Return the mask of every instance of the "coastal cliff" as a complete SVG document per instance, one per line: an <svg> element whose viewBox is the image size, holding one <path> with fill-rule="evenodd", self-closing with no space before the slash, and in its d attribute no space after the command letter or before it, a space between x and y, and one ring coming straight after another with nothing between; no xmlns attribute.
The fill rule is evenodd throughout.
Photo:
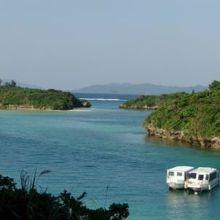
<svg viewBox="0 0 220 220"><path fill-rule="evenodd" d="M195 146L199 146L203 148L209 148L220 149L220 137L207 137L195 136L191 136L183 131L168 130L159 128L157 128L151 125L147 125L146 129L148 133L149 136L152 136L157 137L163 139L171 140L175 141L179 141L185 143Z"/></svg>
<svg viewBox="0 0 220 220"><path fill-rule="evenodd" d="M49 110L70 110L76 108L87 108L92 105L86 100L81 100L75 97L72 93L59 90L49 89L50 90L34 89L17 87L15 83L8 84L0 86L0 109L5 110L18 110L22 111L33 110L38 110L42 111Z"/></svg>
<svg viewBox="0 0 220 220"><path fill-rule="evenodd" d="M163 139L179 141L187 143L195 146L199 146L205 148L211 148L220 149L220 82L214 81L207 90L201 92L189 94L185 94L174 99L168 100L160 105L158 109L153 112L149 117L145 119L144 126L149 136L154 136Z"/></svg>

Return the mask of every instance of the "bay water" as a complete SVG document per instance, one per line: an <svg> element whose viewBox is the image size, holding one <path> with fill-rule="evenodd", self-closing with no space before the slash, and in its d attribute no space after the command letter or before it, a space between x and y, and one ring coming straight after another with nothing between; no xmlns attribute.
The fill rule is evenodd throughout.
<svg viewBox="0 0 220 220"><path fill-rule="evenodd" d="M86 190L87 195L84 200L85 204L92 208L107 207L113 202L128 203L130 212L129 220L162 219L188 219L203 220L219 219L220 189L217 188L210 192L197 195L187 193L183 191L169 191L165 181L166 169L177 165L208 166L220 168L220 152L208 151L173 143L166 143L148 138L143 128L144 118L151 112L143 111L124 110L117 108L122 101L114 99L112 100L92 99L92 109L62 112L22 112L0 111L0 174L14 178L19 186L20 180L20 174L23 169L32 177L36 168L38 173L44 170L50 170L50 173L37 179L37 185L40 190L57 194L65 189L69 191L76 197Z"/></svg>

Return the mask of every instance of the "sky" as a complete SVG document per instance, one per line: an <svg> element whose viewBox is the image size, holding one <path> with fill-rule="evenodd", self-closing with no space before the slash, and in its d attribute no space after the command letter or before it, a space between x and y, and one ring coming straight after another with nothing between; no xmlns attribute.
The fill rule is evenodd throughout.
<svg viewBox="0 0 220 220"><path fill-rule="evenodd" d="M20 82L39 86L44 88L75 89L90 85L112 83L152 83L162 85L188 86L195 85L207 85L215 79L220 81L220 0L77 0L0 0L0 79L13 79Z"/></svg>

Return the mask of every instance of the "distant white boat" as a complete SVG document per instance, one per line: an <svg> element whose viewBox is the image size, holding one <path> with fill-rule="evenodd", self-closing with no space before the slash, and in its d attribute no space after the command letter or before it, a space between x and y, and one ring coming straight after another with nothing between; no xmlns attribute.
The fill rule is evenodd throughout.
<svg viewBox="0 0 220 220"><path fill-rule="evenodd" d="M210 190L215 187L219 184L219 173L217 170L217 169L209 167L199 167L193 170L188 173L188 177L186 181L185 182L185 188L192 190L195 192L203 191L206 190Z"/></svg>
<svg viewBox="0 0 220 220"><path fill-rule="evenodd" d="M172 168L171 168L167 170L167 174L166 181L170 189L184 189L185 185L185 182L187 178L189 172L195 169L193 168L195 167L187 166L177 166Z"/></svg>

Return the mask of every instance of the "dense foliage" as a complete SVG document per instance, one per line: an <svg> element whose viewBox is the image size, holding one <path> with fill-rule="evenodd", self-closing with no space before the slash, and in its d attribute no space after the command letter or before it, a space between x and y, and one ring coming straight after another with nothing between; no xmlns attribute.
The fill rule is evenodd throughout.
<svg viewBox="0 0 220 220"><path fill-rule="evenodd" d="M13 108L15 109L20 107L25 108L43 109L60 110L65 110L72 109L76 107L90 107L90 103L86 101L84 101L77 99L74 95L69 92L59 91L61 90L48 89L50 90L35 89L16 87L16 85L14 84L8 84L10 83L0 86L0 108L3 109L8 109Z"/></svg>
<svg viewBox="0 0 220 220"><path fill-rule="evenodd" d="M182 131L190 137L191 136L213 137L214 136L220 137L220 81L214 81L207 90L201 92L189 94L183 94L173 99L167 100L161 104L159 108L155 111L147 118L145 120L145 127L152 125L158 128L177 131Z"/></svg>
<svg viewBox="0 0 220 220"><path fill-rule="evenodd" d="M0 219L3 220L59 220L122 220L127 218L129 214L127 204L112 204L108 209L100 208L95 210L87 208L83 203L82 200L85 197L86 193L84 193L80 196L78 198L74 198L71 194L65 191L57 196L54 196L46 192L38 192L35 186L36 176L36 172L34 178L31 182L24 174L21 179L21 188L17 188L14 180L8 177L4 177L0 175Z"/></svg>
<svg viewBox="0 0 220 220"><path fill-rule="evenodd" d="M181 95L187 94L185 93L175 93L173 94L153 95L145 95L137 97L138 98L131 99L127 101L120 105L120 108L124 108L139 109L157 108L159 106L164 102L172 99L177 98Z"/></svg>

